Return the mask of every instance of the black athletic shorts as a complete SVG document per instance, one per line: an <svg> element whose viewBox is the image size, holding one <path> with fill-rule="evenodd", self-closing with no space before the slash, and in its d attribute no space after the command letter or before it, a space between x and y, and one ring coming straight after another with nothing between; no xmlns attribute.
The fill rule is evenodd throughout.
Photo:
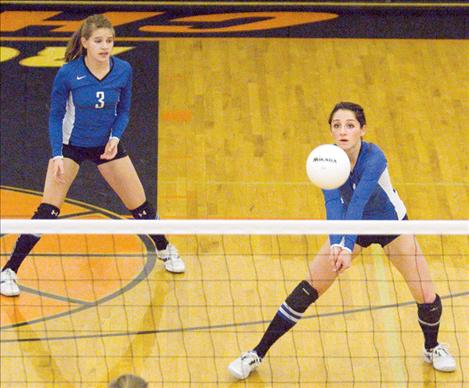
<svg viewBox="0 0 469 388"><path fill-rule="evenodd" d="M357 238L356 243L360 246L365 248L366 247L370 246L372 244L379 244L383 247L384 247L391 242L396 239L400 235L359 235ZM406 214L403 219L404 220L408 220L408 216Z"/></svg>
<svg viewBox="0 0 469 388"><path fill-rule="evenodd" d="M95 147L80 147L69 144L63 144L63 157L71 159L79 165L85 160L89 160L98 165L102 164L125 157L128 155L124 147L120 141L118 144L118 150L116 155L112 160L101 159L99 155L104 154L105 146Z"/></svg>

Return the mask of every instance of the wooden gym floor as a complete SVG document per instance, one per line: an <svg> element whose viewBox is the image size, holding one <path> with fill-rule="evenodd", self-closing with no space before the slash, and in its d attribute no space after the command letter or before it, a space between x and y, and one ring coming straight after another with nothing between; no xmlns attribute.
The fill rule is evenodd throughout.
<svg viewBox="0 0 469 388"><path fill-rule="evenodd" d="M275 345L263 363L247 382L235 382L225 369L232 359L254 346L289 291L305 276L308 258L314 253L325 237L172 236L187 264L186 274L170 275L154 257L147 237L45 236L18 273L23 290L20 298L1 298L1 387L103 386L122 373L134 373L151 382L150 386L349 387L460 387L469 385L469 315L469 261L468 236L419 236L444 306L440 340L449 344L459 366L453 374L437 373L421 360L422 340L414 304L405 284L376 246L368 249L319 301L307 311L308 316ZM327 119L331 107L340 100L357 101L365 107L368 123L367 141L378 143L387 155L393 181L412 219L467 219L469 214L467 73L469 53L467 40L367 39L184 38L159 40L159 107L157 193L161 218L324 219L322 194L308 182L303 164L313 146L330 141ZM39 202L41 192L5 185L1 190L2 217L30 217ZM62 210L61 217L88 218L112 218L124 216L71 198ZM1 264L6 261L17 236L1 237Z"/></svg>

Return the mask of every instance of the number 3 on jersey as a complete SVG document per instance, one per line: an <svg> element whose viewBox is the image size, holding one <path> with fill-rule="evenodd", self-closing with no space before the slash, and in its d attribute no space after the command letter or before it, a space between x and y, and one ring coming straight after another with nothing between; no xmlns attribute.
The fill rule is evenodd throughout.
<svg viewBox="0 0 469 388"><path fill-rule="evenodd" d="M98 98L98 102L99 103L95 104L95 108L98 109L102 109L104 106L105 105L104 100L104 92L102 91L97 91L96 94L97 100Z"/></svg>

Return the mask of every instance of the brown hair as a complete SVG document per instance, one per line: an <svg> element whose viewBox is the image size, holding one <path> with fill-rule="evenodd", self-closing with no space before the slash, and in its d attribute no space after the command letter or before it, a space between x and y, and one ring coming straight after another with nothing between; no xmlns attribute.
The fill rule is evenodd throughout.
<svg viewBox="0 0 469 388"><path fill-rule="evenodd" d="M68 42L65 54L65 61L69 62L75 59L84 54L86 55L86 49L82 46L81 42L81 38L89 39L94 31L100 28L107 28L111 30L114 36L115 32L112 24L107 17L101 14L95 14L86 18L78 30L74 32Z"/></svg>
<svg viewBox="0 0 469 388"><path fill-rule="evenodd" d="M148 387L148 383L143 379L137 376L130 374L125 374L127 375L122 375L120 376L115 380L111 382L108 386L108 388L146 388Z"/></svg>
<svg viewBox="0 0 469 388"><path fill-rule="evenodd" d="M356 118L360 125L360 127L362 127L366 124L366 120L364 110L361 106L355 103L351 102L338 102L334 107L331 113L330 113L328 121L329 125L331 124L332 118L335 112L339 110L347 110L352 111L355 115Z"/></svg>

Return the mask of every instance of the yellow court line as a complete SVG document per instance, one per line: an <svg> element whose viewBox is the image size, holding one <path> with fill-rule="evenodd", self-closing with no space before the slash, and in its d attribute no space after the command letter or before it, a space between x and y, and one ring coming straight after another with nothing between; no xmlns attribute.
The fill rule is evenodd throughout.
<svg viewBox="0 0 469 388"><path fill-rule="evenodd" d="M385 8L394 8L403 7L408 8L412 7L423 8L427 7L432 8L438 7L452 8L469 7L469 3L426 3L404 2L393 3L353 2L342 3L334 2L298 2L270 1L266 2L258 1L236 1L232 2L220 1L215 2L195 1L182 1L178 2L160 1L118 1L114 0L104 1L94 1L72 0L67 1L53 0L49 1L23 0L1 0L0 4L25 5L112 5L141 6L145 5L158 6L212 6L216 7L223 6L253 6L255 7L264 6L268 7L273 6L298 6L302 7L307 6L331 6L339 8L362 7Z"/></svg>

